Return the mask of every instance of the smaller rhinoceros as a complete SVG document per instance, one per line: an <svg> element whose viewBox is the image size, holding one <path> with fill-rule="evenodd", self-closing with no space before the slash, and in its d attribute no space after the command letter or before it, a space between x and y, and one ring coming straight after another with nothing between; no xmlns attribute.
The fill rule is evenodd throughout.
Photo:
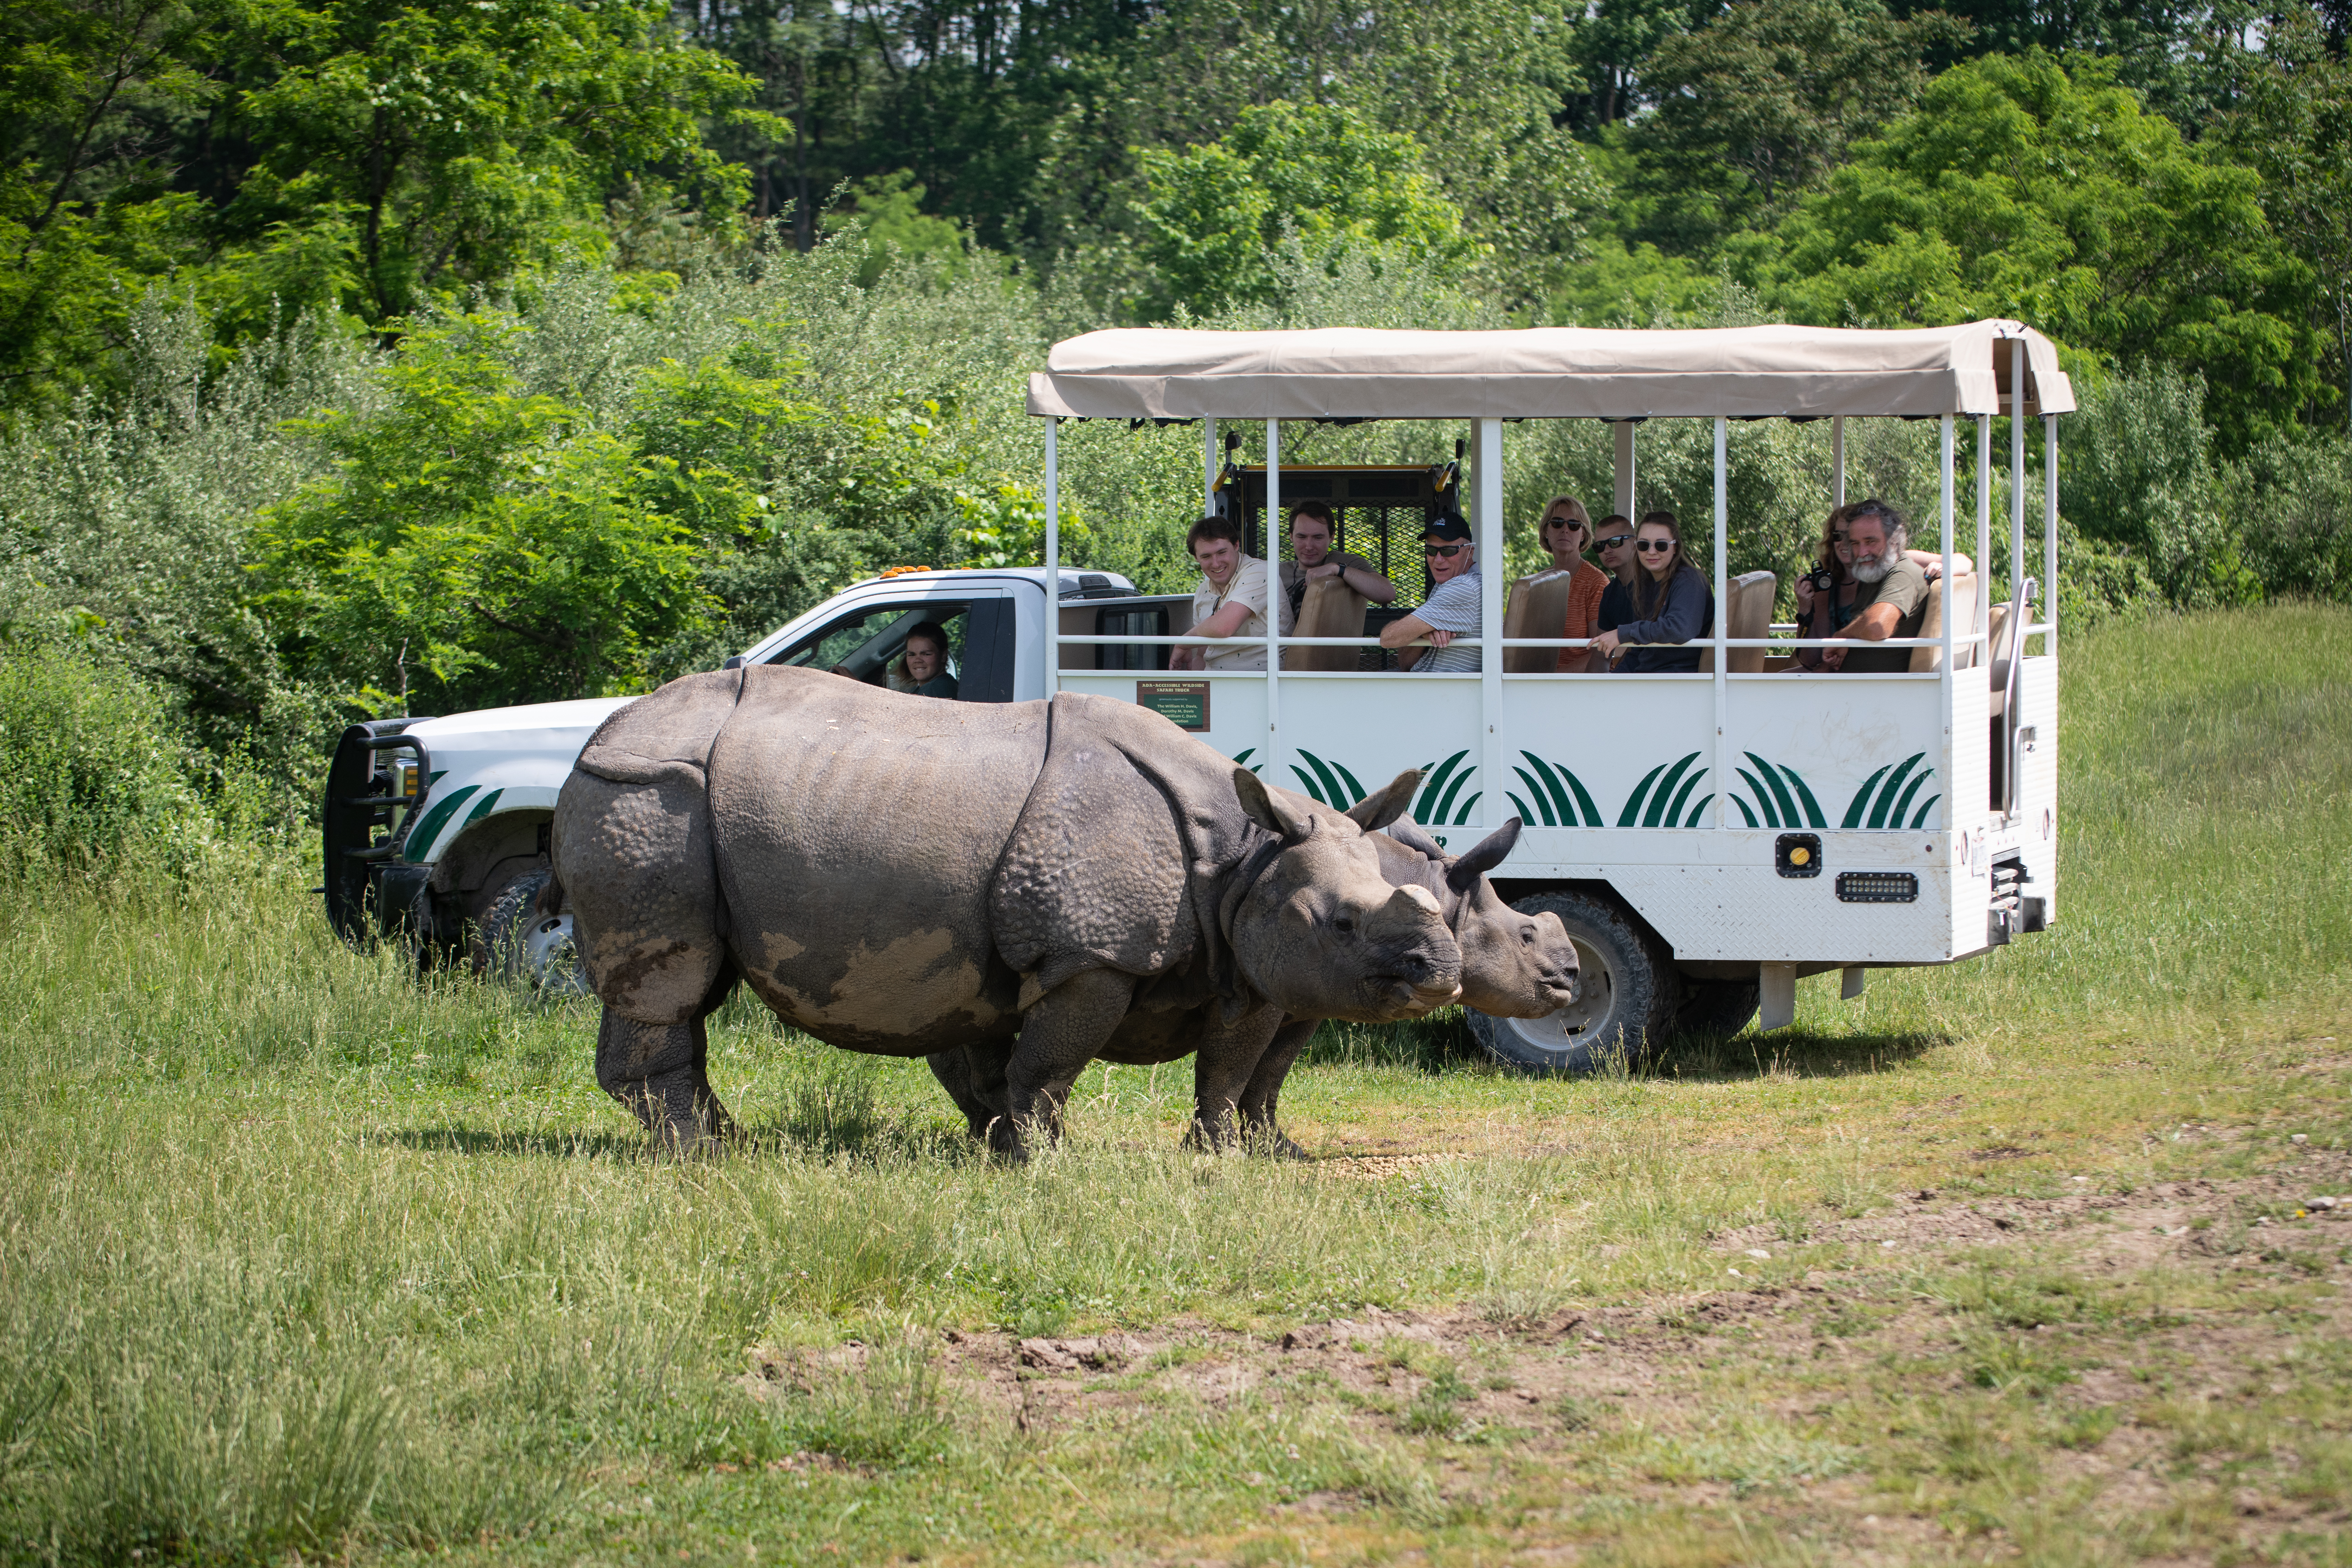
<svg viewBox="0 0 2352 1568"><path fill-rule="evenodd" d="M1576 951L1558 916L1548 911L1530 916L1507 905L1485 874L1507 859L1523 827L1516 816L1460 856L1452 856L1402 814L1420 776L1410 772L1340 815L1372 832L1383 876L1394 887L1425 889L1436 900L1463 952L1462 1003L1492 1016L1540 1018L1573 1002L1580 973ZM1255 1152L1301 1159L1305 1152L1278 1129L1279 1089L1297 1058L1324 1021L1319 1016L1291 1016L1279 1027L1234 1106L1243 1124L1244 1143ZM928 1058L934 1075L964 1113L974 1138L1003 1141L1007 1111L1003 1076L1007 1054L1000 1045L981 1044ZM1129 1065L1157 1065L1188 1055L1206 1021L1202 1016L1132 1012L1101 1050L1102 1060ZM1329 810L1287 791L1270 791L1296 809L1330 816Z"/></svg>
<svg viewBox="0 0 2352 1568"><path fill-rule="evenodd" d="M1160 716L1130 704L1076 693L1016 705L949 703L902 695L794 667L760 666L685 678L614 713L590 740L559 796L551 857L591 984L605 1006L596 1058L600 1084L679 1144L696 1145L729 1125L705 1072L705 1019L741 980L787 1022L825 1042L862 1052L914 1057L975 1044L1005 1047L1006 1142L1018 1153L1025 1127L1057 1131L1063 1093L1132 1009L1200 1008L1198 1133L1216 1146L1234 1138L1232 1110L1287 1012L1381 1022L1420 1015L1459 995L1462 956L1433 893L1385 880L1377 847L1354 822L1300 810Z"/></svg>

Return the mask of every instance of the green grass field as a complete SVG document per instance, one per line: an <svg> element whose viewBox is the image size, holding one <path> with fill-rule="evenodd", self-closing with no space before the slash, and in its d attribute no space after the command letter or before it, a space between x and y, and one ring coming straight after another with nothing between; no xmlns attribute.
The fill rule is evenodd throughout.
<svg viewBox="0 0 2352 1568"><path fill-rule="evenodd" d="M1675 1051L1632 1079L1530 1082L1467 1060L1447 1027L1328 1031L1284 1098L1307 1166L1181 1153L1190 1068L1093 1070L1079 1084L1067 1144L1016 1170L977 1159L921 1065L857 1059L789 1036L740 1002L721 1016L712 1072L753 1142L706 1163L660 1159L592 1080L593 1016L344 951L329 938L299 868L268 868L183 890L15 889L0 909L8 1180L0 1194L0 1557L30 1563L355 1559L856 1563L2352 1563L2352 614L2293 608L2113 628L2066 647L2062 927L1954 971L1874 974L1864 1001L1839 1004L1833 976L1802 983L1796 1029Z"/></svg>

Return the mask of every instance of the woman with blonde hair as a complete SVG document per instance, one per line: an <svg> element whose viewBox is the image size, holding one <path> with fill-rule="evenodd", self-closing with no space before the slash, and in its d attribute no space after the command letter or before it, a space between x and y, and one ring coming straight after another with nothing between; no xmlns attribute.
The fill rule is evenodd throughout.
<svg viewBox="0 0 2352 1568"><path fill-rule="evenodd" d="M1609 578L1582 556L1593 543L1593 528L1589 513L1580 500L1563 493L1549 501L1538 527L1538 542L1551 557L1553 570L1572 572L1564 625L1559 635L1565 638L1591 638L1599 632L1599 606ZM1555 667L1560 673L1605 670L1606 662L1588 648L1560 648Z"/></svg>

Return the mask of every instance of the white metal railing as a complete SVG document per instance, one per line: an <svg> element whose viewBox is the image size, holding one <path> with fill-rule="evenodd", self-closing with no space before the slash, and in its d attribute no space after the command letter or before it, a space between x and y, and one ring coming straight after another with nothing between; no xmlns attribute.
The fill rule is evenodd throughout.
<svg viewBox="0 0 2352 1568"><path fill-rule="evenodd" d="M1940 416L1937 513L1944 566L1937 588L1943 605L1943 631L1937 637L1804 638L1797 623L1772 623L1765 637L1728 637L1719 607L1727 603L1727 419L1713 419L1715 635L1684 643L1622 646L1717 650L1709 679L1715 690L1714 763L1725 763L1732 698L1727 652L1758 648L1786 654L1807 649L1941 649L1945 656L1931 677L1939 688L1948 765L1961 653L1991 646L1990 628L1961 634L1957 624L1969 618L1987 627L1991 602L1991 420L2005 414L2011 420L2010 603L2016 604L2024 562L2025 347L2021 339L2011 350L2011 396L2000 400L2001 414L1977 415L1977 573L1972 605L1958 602L1955 552L1958 526L1955 414ZM1049 694L1062 677L1173 674L1262 680L1267 685L1265 722L1270 735L1281 734L1280 683L1286 679L1391 679L1402 671L1285 671L1280 651L1287 647L1384 648L1377 637L1300 637L1283 635L1277 623L1265 636L1215 638L1192 634L1152 636L1063 632L1049 616L1045 680ZM1188 647L1209 651L1267 650L1260 668L1188 671L1060 670L1057 648L1070 646ZM1501 560L1502 419L1472 419L1476 447L1470 520L1474 540L1496 563ZM1481 581L1481 636L1454 637L1447 647L1590 650L1594 639L1501 637L1504 578L1496 572ZM2043 583L2057 580L2057 417L2043 414ZM1445 672L1483 684L1484 763L1498 774L1504 744L1496 724L1507 673L1497 660L1483 660L1480 672ZM1045 563L1049 574L1059 573L1058 416L1045 418ZM1280 419L1265 418L1265 512L1270 531L1282 515ZM1632 515L1634 486L1633 425L1614 420L1616 510ZM2055 587L2043 599L2042 621L2028 619L2010 641L2021 659L2030 638L2042 637L2043 658L2055 658ZM1202 419L1204 504L1213 507L1219 476L1217 418ZM1833 505L1847 504L1844 416L1832 421ZM1528 671L1523 679L1558 678L1561 671ZM1421 637L1389 651L1435 645ZM1729 826L1718 804L1714 826Z"/></svg>

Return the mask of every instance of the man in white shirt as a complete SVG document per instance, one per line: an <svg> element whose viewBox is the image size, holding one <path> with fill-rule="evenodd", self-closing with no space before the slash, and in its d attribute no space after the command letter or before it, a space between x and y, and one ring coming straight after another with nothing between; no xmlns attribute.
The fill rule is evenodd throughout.
<svg viewBox="0 0 2352 1568"><path fill-rule="evenodd" d="M1266 637L1269 578L1265 562L1242 555L1239 525L1227 518L1207 517L1195 523L1188 532L1188 547L1204 576L1193 594L1192 635L1213 638ZM1170 668L1216 671L1265 670L1266 649L1263 643L1220 649L1179 646L1171 655Z"/></svg>
<svg viewBox="0 0 2352 1568"><path fill-rule="evenodd" d="M1482 587L1467 523L1458 516L1447 514L1432 521L1423 531L1424 555L1434 587L1423 604L1382 629L1379 639L1384 648L1402 649L1425 638L1429 646L1419 651L1418 662L1408 666L1419 672L1475 672L1481 668L1480 649L1448 647L1457 637L1477 637L1482 626Z"/></svg>

